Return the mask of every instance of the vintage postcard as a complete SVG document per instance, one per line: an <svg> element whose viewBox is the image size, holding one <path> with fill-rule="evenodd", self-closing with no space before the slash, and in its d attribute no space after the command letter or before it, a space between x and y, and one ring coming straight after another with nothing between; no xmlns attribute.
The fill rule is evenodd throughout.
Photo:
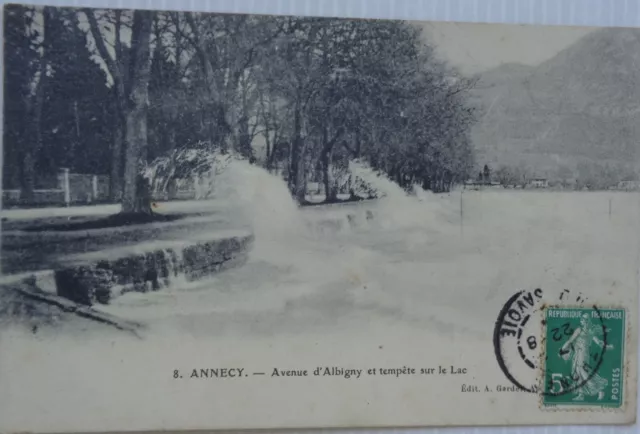
<svg viewBox="0 0 640 434"><path fill-rule="evenodd" d="M635 424L637 403L638 291L640 221L640 29L524 26L30 6L4 6L4 75L0 313L0 431L38 433L176 430L598 424Z"/></svg>

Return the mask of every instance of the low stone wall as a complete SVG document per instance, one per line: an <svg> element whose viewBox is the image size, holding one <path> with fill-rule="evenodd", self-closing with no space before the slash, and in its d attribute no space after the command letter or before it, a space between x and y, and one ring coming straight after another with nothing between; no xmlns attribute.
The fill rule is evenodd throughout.
<svg viewBox="0 0 640 434"><path fill-rule="evenodd" d="M25 230L35 221L8 221L2 235L2 268L6 274L28 276L37 275L35 284L43 290L82 305L107 304L116 297L128 292L154 292L168 286L209 276L226 269L244 264L253 242L253 235L249 229L227 230L231 228L244 228L223 215L205 215L169 222L118 228L60 232L53 231L31 232ZM338 234L355 230L368 230L376 224L376 212L372 203L351 203L312 207L302 210L310 232L319 235Z"/></svg>
<svg viewBox="0 0 640 434"><path fill-rule="evenodd" d="M98 251L64 258L54 272L54 277L58 295L84 305L99 303L107 304L115 297L130 291L142 292L157 291L179 280L195 280L244 263L253 242L253 234L241 231L229 231L216 233L179 241L159 241Z"/></svg>
<svg viewBox="0 0 640 434"><path fill-rule="evenodd" d="M3 274L13 274L45 269L52 269L57 267L57 259L65 255L98 251L121 245L142 243L146 241L160 238L183 239L193 233L209 231L218 231L220 226L224 227L226 222L217 220L213 217L192 217L169 222L135 225L116 228L69 231L54 231L32 232L23 229L39 224L37 220L9 222L3 224L1 237L2 243L2 258L1 269ZM65 218L51 219L55 223L64 223ZM78 221L89 220L79 218Z"/></svg>
<svg viewBox="0 0 640 434"><path fill-rule="evenodd" d="M309 207L311 209L305 210L307 230L311 233L317 235L333 235L343 233L347 233L356 230L363 230L371 227L375 220L375 213L372 209L362 206L351 206L341 205L333 206L329 205L320 213L314 216L314 211L317 212L318 208L326 206Z"/></svg>

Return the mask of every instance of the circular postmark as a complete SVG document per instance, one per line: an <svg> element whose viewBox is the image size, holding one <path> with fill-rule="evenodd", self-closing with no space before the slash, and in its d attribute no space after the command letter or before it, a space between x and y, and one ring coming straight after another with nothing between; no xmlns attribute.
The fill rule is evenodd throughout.
<svg viewBox="0 0 640 434"><path fill-rule="evenodd" d="M534 393L538 391L537 379L535 373L538 366L540 347L540 328L536 315L539 311L544 292L539 288L531 291L519 291L510 297L502 308L495 323L493 340L495 355L500 368L508 380L515 386L524 391Z"/></svg>
<svg viewBox="0 0 640 434"><path fill-rule="evenodd" d="M494 350L499 367L507 379L520 390L547 396L560 396L578 392L598 379L598 372L603 362L605 353L608 347L607 330L599 310L596 306L576 308L573 321L554 321L553 327L549 327L544 316L545 312L551 308L543 303L543 291L538 288L531 291L520 291L511 296L502 308L495 323L493 338ZM571 363L571 373L557 377L555 373L548 376L545 370L549 357L562 359ZM585 333L597 334L601 337L597 339L599 351L593 352L584 349ZM549 349L555 353L549 355Z"/></svg>

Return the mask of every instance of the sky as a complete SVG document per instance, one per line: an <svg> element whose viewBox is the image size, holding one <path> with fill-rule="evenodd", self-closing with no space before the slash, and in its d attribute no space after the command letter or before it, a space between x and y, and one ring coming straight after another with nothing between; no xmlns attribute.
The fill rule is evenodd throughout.
<svg viewBox="0 0 640 434"><path fill-rule="evenodd" d="M465 73L470 74L480 73L498 66L503 63L521 63L527 65L536 65L550 58L588 33L595 28L571 26L552 26L489 24L442 22L415 22L423 29L425 37L435 45L439 54ZM106 31L108 52L113 55L113 32ZM86 17L80 14L80 27L86 31L89 27ZM131 36L126 27L122 35L125 44ZM89 44L93 50L93 38L89 36ZM96 56L96 60L104 67L102 60Z"/></svg>
<svg viewBox="0 0 640 434"><path fill-rule="evenodd" d="M528 65L536 65L552 57L563 49L569 46L594 29L585 27L517 25L477 24L448 23L441 22L437 23L420 23L426 38L435 44L440 55L446 58L463 72L472 74L481 72L498 66L503 63L520 63Z"/></svg>

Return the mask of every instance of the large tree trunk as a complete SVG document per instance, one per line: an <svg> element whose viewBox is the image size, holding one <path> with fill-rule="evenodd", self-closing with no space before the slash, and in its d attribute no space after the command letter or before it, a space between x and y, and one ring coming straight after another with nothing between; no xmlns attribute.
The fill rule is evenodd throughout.
<svg viewBox="0 0 640 434"><path fill-rule="evenodd" d="M296 140L300 143L297 147L299 151L298 154L296 174L296 178L294 196L298 203L302 204L306 202L307 179L306 166L305 162L306 158L306 147L303 139L300 137Z"/></svg>
<svg viewBox="0 0 640 434"><path fill-rule="evenodd" d="M251 135L249 129L248 117L244 116L238 121L238 137L237 150L240 154L249 159L253 158L253 152Z"/></svg>
<svg viewBox="0 0 640 434"><path fill-rule="evenodd" d="M422 188L426 191L431 190L432 188L432 184L431 180L429 176L424 176L422 183Z"/></svg>
<svg viewBox="0 0 640 434"><path fill-rule="evenodd" d="M21 199L29 204L33 203L36 179L36 172L35 168L36 162L36 157L42 147L42 136L41 129L42 111L44 99L44 82L46 79L46 64L44 64L44 69L40 69L40 78L36 86L35 94L29 105L29 116L32 123L32 127L31 131L26 131L27 135L23 157L22 165L21 190Z"/></svg>
<svg viewBox="0 0 640 434"><path fill-rule="evenodd" d="M90 30L98 51L108 70L114 82L117 115L115 116L114 135L111 152L110 189L110 200L121 201L123 192L123 161L125 157L123 152L125 135L127 104L127 90L128 86L127 79L131 74L126 74L126 68L120 36L121 28L121 10L115 10L115 31L114 44L115 56L111 56L103 37L93 10L89 9L83 9L89 24ZM132 40L139 33L136 29L136 35L132 35ZM134 46L132 50L135 56Z"/></svg>
<svg viewBox="0 0 640 434"><path fill-rule="evenodd" d="M129 99L130 106L126 116L124 191L122 205L122 213L151 213L151 199L146 187L146 182L140 180L140 166L143 153L146 149L147 137L148 86L150 75L151 58L150 51L150 38L152 22L152 15L151 11L135 10L134 15L134 21L132 37L132 53L135 57L132 70L131 91Z"/></svg>
<svg viewBox="0 0 640 434"><path fill-rule="evenodd" d="M302 137L301 103L296 101L294 111L294 132L292 142L291 156L289 176L289 184L290 190L295 199L300 203L304 203L306 199L306 168L305 164L306 152L304 139Z"/></svg>
<svg viewBox="0 0 640 434"><path fill-rule="evenodd" d="M111 201L116 202L120 202L123 191L123 184L122 186L123 174L122 169L123 157L124 123L121 114L118 113L115 120L114 131L111 153L110 183L109 188L109 196Z"/></svg>
<svg viewBox="0 0 640 434"><path fill-rule="evenodd" d="M340 140L345 129L342 126L337 128L333 137L329 140L329 132L327 127L324 128L323 133L323 147L321 153L321 162L323 174L323 178L325 189L325 202L335 202L337 199L337 187L332 176L331 168L335 146L338 140Z"/></svg>
<svg viewBox="0 0 640 434"><path fill-rule="evenodd" d="M265 148L266 152L265 157L265 167L267 171L271 172L272 164L272 148L271 141L269 137L270 132L269 134L268 126L265 126Z"/></svg>
<svg viewBox="0 0 640 434"><path fill-rule="evenodd" d="M291 193L295 195L298 168L299 166L299 154L301 127L299 109L299 105L297 101L294 107L294 115L293 136L291 139L291 148L289 154L289 165L288 182Z"/></svg>
<svg viewBox="0 0 640 434"><path fill-rule="evenodd" d="M335 202L337 199L337 192L333 178L331 172L332 148L324 148L322 155L322 162L323 178L325 193L325 202Z"/></svg>
<svg viewBox="0 0 640 434"><path fill-rule="evenodd" d="M20 188L21 186L20 200L25 202L25 204L31 204L34 198L35 182L35 164L34 151L30 144L26 144L25 149L23 152L21 176L20 179L21 183Z"/></svg>
<svg viewBox="0 0 640 434"><path fill-rule="evenodd" d="M268 159L267 158L266 168L269 172L273 172L275 168L276 172L277 172L277 168L275 164L275 158L280 149L280 143L274 140L272 145Z"/></svg>
<svg viewBox="0 0 640 434"><path fill-rule="evenodd" d="M32 124L30 131L26 131L27 139L24 144L24 148L22 161L21 186L21 199L28 203L33 202L36 179L36 157L43 145L42 136L42 116L47 78L48 58L53 35L51 33L51 15L52 11L50 7L45 7L42 12L43 16L43 27L44 31L43 36L42 47L43 51L39 60L37 80L32 94L27 97L27 112Z"/></svg>
<svg viewBox="0 0 640 434"><path fill-rule="evenodd" d="M298 134L293 138L289 179L290 189L292 194L300 204L305 201L306 189L306 178L305 155L305 147L303 138Z"/></svg>

